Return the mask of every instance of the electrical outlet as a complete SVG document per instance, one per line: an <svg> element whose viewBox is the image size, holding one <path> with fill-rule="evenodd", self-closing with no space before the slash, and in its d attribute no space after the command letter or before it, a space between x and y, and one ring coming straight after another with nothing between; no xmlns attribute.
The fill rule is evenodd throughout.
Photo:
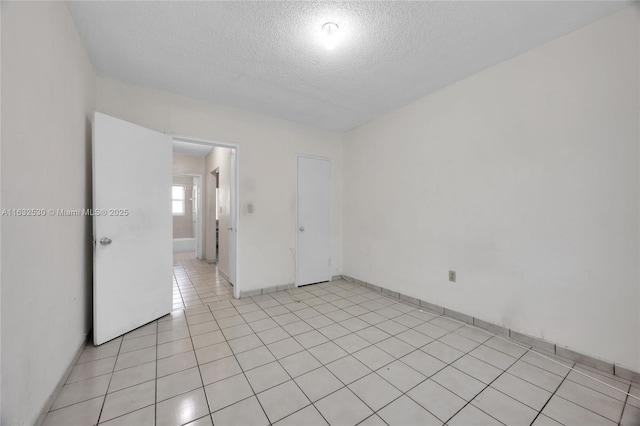
<svg viewBox="0 0 640 426"><path fill-rule="evenodd" d="M449 270L449 281L452 282L456 282L456 271Z"/></svg>

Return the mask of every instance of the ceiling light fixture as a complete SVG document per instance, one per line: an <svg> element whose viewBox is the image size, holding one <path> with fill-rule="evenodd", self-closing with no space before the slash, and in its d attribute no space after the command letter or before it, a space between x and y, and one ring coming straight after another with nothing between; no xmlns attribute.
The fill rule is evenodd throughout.
<svg viewBox="0 0 640 426"><path fill-rule="evenodd" d="M337 43L338 39L338 34L337 36L338 29L338 25L332 22L326 22L322 27L323 39L325 47L330 50L334 49Z"/></svg>

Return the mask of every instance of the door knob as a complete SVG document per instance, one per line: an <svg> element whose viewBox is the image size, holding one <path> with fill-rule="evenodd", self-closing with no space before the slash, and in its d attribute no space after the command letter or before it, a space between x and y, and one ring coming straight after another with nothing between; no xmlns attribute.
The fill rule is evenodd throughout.
<svg viewBox="0 0 640 426"><path fill-rule="evenodd" d="M100 244L105 246L108 245L112 243L112 240L110 238L104 237L100 239Z"/></svg>
<svg viewBox="0 0 640 426"><path fill-rule="evenodd" d="M305 228L302 226L298 229L302 232L304 232Z"/></svg>

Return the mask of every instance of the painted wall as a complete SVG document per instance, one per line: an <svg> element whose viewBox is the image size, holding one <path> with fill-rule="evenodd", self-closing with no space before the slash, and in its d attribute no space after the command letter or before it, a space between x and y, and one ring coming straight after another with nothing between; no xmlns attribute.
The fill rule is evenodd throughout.
<svg viewBox="0 0 640 426"><path fill-rule="evenodd" d="M99 111L150 128L169 133L183 134L215 141L239 144L239 191L238 280L242 291L287 283L292 274L294 265L289 248L295 247L295 169L296 153L330 157L333 162L333 218L332 273L337 274L342 272L342 136L337 133L314 129L282 120L225 107L152 89L138 87L99 77L97 100ZM249 214L246 207L250 203L254 205L254 213Z"/></svg>
<svg viewBox="0 0 640 426"><path fill-rule="evenodd" d="M173 185L181 185L185 187L185 213L182 215L173 215L173 238L195 238L195 229L193 219L193 204L191 200L193 196L193 178L189 177L185 177L173 176Z"/></svg>
<svg viewBox="0 0 640 426"><path fill-rule="evenodd" d="M345 274L539 337L640 370L639 200L639 25L637 5L469 78L344 134L344 268ZM447 282L449 269L457 270L457 284Z"/></svg>
<svg viewBox="0 0 640 426"><path fill-rule="evenodd" d="M93 69L64 2L2 2L2 114L2 208L54 208L79 209L91 207L90 156L91 114L95 105L96 82ZM90 217L3 217L2 222L2 367L2 417L0 421L3 425L33 424L85 338L91 322L91 275L92 237Z"/></svg>
<svg viewBox="0 0 640 426"><path fill-rule="evenodd" d="M219 222L218 251L218 268L229 277L229 243L230 211L230 197L231 149L216 147L206 158L206 172L208 174L217 169L219 170L219 190L217 204ZM205 218L207 234L214 235L212 227L214 218L212 209L211 208L206 211ZM211 258L215 260L215 241L213 241L210 250ZM215 198L215 188L212 188L211 195Z"/></svg>

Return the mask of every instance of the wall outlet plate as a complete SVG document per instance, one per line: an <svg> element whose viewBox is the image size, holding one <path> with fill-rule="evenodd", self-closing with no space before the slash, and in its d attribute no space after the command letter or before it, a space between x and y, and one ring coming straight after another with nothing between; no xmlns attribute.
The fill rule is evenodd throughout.
<svg viewBox="0 0 640 426"><path fill-rule="evenodd" d="M456 282L456 271L449 270L449 281L452 282Z"/></svg>

